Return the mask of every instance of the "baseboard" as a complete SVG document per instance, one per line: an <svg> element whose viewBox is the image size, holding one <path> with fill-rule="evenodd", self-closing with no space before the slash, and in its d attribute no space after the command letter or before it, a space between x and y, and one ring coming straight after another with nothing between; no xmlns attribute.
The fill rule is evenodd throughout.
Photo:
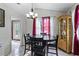
<svg viewBox="0 0 79 59"><path fill-rule="evenodd" d="M14 39L12 40L20 41L20 39Z"/></svg>

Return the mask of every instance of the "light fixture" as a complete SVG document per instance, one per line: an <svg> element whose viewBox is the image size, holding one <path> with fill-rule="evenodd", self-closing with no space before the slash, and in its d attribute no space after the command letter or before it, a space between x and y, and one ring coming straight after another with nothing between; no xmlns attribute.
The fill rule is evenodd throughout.
<svg viewBox="0 0 79 59"><path fill-rule="evenodd" d="M32 2L32 7L30 12L26 14L26 16L28 19L32 19L37 18L38 14L39 13L35 13L33 8L33 4Z"/></svg>

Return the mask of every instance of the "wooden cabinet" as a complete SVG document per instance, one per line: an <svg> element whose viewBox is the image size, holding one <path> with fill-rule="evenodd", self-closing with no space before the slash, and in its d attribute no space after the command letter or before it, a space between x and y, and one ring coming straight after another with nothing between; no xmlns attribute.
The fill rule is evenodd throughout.
<svg viewBox="0 0 79 59"><path fill-rule="evenodd" d="M58 18L59 22L59 33L58 46L59 48L68 53L70 53L72 50L72 21L70 16L61 16Z"/></svg>

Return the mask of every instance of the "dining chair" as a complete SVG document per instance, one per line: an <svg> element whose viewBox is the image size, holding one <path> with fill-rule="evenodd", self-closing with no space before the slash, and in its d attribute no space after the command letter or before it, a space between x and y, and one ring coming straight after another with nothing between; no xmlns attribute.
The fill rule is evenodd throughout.
<svg viewBox="0 0 79 59"><path fill-rule="evenodd" d="M49 42L47 45L47 56L48 54L48 53L52 54L56 54L58 57L58 47L57 49L58 41L58 34L55 39L54 37L54 41L53 42ZM50 46L51 47L53 47L51 49L56 51L56 53L52 51L53 52L49 52Z"/></svg>
<svg viewBox="0 0 79 59"><path fill-rule="evenodd" d="M41 36L45 39L49 39L50 41L50 34L44 33L40 33Z"/></svg>
<svg viewBox="0 0 79 59"><path fill-rule="evenodd" d="M45 56L45 47L43 38L39 38L31 37L31 52L32 54L30 55L35 56Z"/></svg>
<svg viewBox="0 0 79 59"><path fill-rule="evenodd" d="M31 42L30 41L30 34L28 33L29 34L24 34L25 45L24 56L26 52L26 50L30 51ZM28 48L27 49L27 47L28 47Z"/></svg>
<svg viewBox="0 0 79 59"><path fill-rule="evenodd" d="M44 36L48 35L45 33L40 33L40 34L44 39Z"/></svg>

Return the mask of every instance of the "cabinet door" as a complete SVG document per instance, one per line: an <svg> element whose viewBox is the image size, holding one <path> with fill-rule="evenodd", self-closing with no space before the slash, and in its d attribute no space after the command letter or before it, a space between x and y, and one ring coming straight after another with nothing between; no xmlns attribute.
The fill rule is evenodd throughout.
<svg viewBox="0 0 79 59"><path fill-rule="evenodd" d="M62 46L62 42L60 38L58 41L58 47L61 48Z"/></svg>
<svg viewBox="0 0 79 59"><path fill-rule="evenodd" d="M72 23L71 18L68 18L67 24L68 22L67 27L67 51L69 54L72 50Z"/></svg>
<svg viewBox="0 0 79 59"><path fill-rule="evenodd" d="M61 40L62 45L61 47L65 52L67 49L67 47L66 40L61 39L63 40Z"/></svg>
<svg viewBox="0 0 79 59"><path fill-rule="evenodd" d="M58 44L60 45L58 45L60 49L64 50L65 52L67 48L66 44L67 40L66 42L67 37L66 39L67 35L67 21L65 17L61 17L63 18L60 18L59 27L59 37L60 35L59 39L60 37L59 42Z"/></svg>
<svg viewBox="0 0 79 59"><path fill-rule="evenodd" d="M58 47L63 50L66 51L67 50L67 46L66 41L67 40L59 39L58 43Z"/></svg>
<svg viewBox="0 0 79 59"><path fill-rule="evenodd" d="M67 35L66 37L67 33L67 23L66 18L61 18L60 25L60 33L61 39L66 39Z"/></svg>

